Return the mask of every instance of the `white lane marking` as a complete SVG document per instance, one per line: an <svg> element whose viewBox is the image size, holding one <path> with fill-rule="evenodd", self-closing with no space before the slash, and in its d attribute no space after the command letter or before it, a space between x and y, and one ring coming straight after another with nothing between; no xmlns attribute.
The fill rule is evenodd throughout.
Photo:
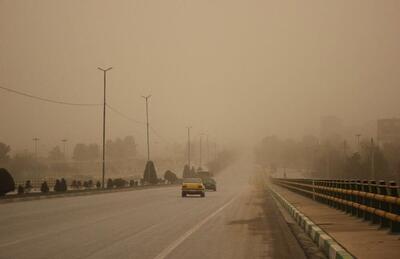
<svg viewBox="0 0 400 259"><path fill-rule="evenodd" d="M201 227L210 220L236 200L239 196L240 195L237 195L228 202L208 216L200 222L185 233L168 246L159 253L154 259L162 259L166 258L169 254L181 244L190 236L194 233Z"/></svg>

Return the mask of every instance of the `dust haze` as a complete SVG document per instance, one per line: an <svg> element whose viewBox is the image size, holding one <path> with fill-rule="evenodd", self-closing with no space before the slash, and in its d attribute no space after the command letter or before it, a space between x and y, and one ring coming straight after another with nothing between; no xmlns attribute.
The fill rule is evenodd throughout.
<svg viewBox="0 0 400 259"><path fill-rule="evenodd" d="M22 1L0 0L0 86L38 96L61 101L79 103L103 103L103 75L96 67L114 67L107 75L107 103L130 118L129 120L112 111L107 111L106 138L110 140L133 135L140 153L144 156L146 150L145 108L143 95L152 95L149 105L152 150L162 156L173 143L184 145L186 140L186 126L193 126L193 136L198 141L199 133L207 133L212 140L223 146L237 144L251 146L270 134L288 138L300 138L305 135L320 135L320 118L327 115L338 116L347 128L361 130L374 124L375 119L400 116L398 107L400 63L400 3L396 1L264 1L74 1ZM40 138L39 151L43 157L62 139L68 139L69 153L76 143L102 143L102 106L79 107L47 103L3 91L0 95L2 125L0 140L11 146L13 153L24 150L33 151L32 137Z"/></svg>

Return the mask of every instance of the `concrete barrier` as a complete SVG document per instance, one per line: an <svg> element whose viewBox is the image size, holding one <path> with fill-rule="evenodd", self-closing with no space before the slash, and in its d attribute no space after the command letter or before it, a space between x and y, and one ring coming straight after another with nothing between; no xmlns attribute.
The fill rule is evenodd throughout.
<svg viewBox="0 0 400 259"><path fill-rule="evenodd" d="M289 213L293 217L297 223L310 237L318 246L324 253L328 258L333 259L350 259L355 258L339 244L330 236L314 223L306 216L298 210L277 192L272 188L268 187L273 195L274 199L282 205Z"/></svg>

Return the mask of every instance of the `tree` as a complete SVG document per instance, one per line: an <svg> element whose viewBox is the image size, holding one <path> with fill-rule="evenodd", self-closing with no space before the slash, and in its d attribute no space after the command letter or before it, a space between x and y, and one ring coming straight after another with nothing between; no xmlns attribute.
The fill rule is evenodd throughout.
<svg viewBox="0 0 400 259"><path fill-rule="evenodd" d="M57 179L55 183L54 190L56 192L61 192L61 184L60 180Z"/></svg>
<svg viewBox="0 0 400 259"><path fill-rule="evenodd" d="M167 170L164 175L164 179L168 181L170 183L174 183L178 180L178 176L177 178L176 174L169 170Z"/></svg>
<svg viewBox="0 0 400 259"><path fill-rule="evenodd" d="M144 178L144 182L152 184L157 184L158 181L157 174L153 161L148 161L145 168L144 175L143 180Z"/></svg>
<svg viewBox="0 0 400 259"><path fill-rule="evenodd" d="M80 143L75 145L73 153L73 159L77 161L91 161L96 160L100 158L100 149L98 145L96 144L91 144L87 145Z"/></svg>
<svg viewBox="0 0 400 259"><path fill-rule="evenodd" d="M17 192L20 196L21 195L25 193L24 188L22 185L18 185L18 189Z"/></svg>
<svg viewBox="0 0 400 259"><path fill-rule="evenodd" d="M190 175L189 173L190 177L196 178L194 177L197 177L197 174L194 166L193 165L190 171Z"/></svg>
<svg viewBox="0 0 400 259"><path fill-rule="evenodd" d="M27 180L25 183L25 190L28 192L30 192L33 187L30 180Z"/></svg>
<svg viewBox="0 0 400 259"><path fill-rule="evenodd" d="M47 166L36 159L34 154L27 151L16 153L12 160L11 158L10 161L10 169L13 173L15 177L20 178L30 178L39 174L44 174L48 170Z"/></svg>
<svg viewBox="0 0 400 259"><path fill-rule="evenodd" d="M107 182L107 189L111 189L114 188L113 182L112 179L108 179Z"/></svg>
<svg viewBox="0 0 400 259"><path fill-rule="evenodd" d="M362 178L362 179L366 177L366 175L364 175L364 170L361 159L361 155L357 152L358 153L355 153L348 158L346 159L345 168L344 166L345 175L347 175L343 178L351 178L353 177L358 178Z"/></svg>
<svg viewBox="0 0 400 259"><path fill-rule="evenodd" d="M59 146L55 146L49 153L48 158L49 160L56 161L61 161L65 159L64 154L61 150Z"/></svg>
<svg viewBox="0 0 400 259"><path fill-rule="evenodd" d="M15 190L15 183L13 178L9 172L4 168L0 168L0 196L4 196L7 193Z"/></svg>
<svg viewBox="0 0 400 259"><path fill-rule="evenodd" d="M121 178L117 178L113 180L113 185L117 188L121 188L126 186L127 185L127 181Z"/></svg>
<svg viewBox="0 0 400 259"><path fill-rule="evenodd" d="M9 146L5 144L0 142L0 162L6 162L10 159L9 154L9 153L11 150L10 146Z"/></svg>
<svg viewBox="0 0 400 259"><path fill-rule="evenodd" d="M66 192L67 190L67 184L65 179L63 178L62 177L60 184L60 191L62 192Z"/></svg>
<svg viewBox="0 0 400 259"><path fill-rule="evenodd" d="M183 173L182 175L184 175L181 177L186 178L190 178L190 169L188 165L185 165L184 168Z"/></svg>
<svg viewBox="0 0 400 259"><path fill-rule="evenodd" d="M45 180L41 185L41 192L44 193L48 193L49 192L49 188L47 183Z"/></svg>

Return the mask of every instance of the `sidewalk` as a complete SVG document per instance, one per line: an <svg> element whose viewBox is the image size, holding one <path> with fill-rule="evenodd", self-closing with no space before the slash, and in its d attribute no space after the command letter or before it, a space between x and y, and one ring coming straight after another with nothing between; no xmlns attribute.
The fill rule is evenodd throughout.
<svg viewBox="0 0 400 259"><path fill-rule="evenodd" d="M357 258L377 258L381 259L388 258L400 258L400 235L389 234L388 230L378 230L379 225L373 225L358 218L350 216L345 213L318 202L279 186L271 184L271 187L300 211L312 220L316 224L350 252Z"/></svg>

